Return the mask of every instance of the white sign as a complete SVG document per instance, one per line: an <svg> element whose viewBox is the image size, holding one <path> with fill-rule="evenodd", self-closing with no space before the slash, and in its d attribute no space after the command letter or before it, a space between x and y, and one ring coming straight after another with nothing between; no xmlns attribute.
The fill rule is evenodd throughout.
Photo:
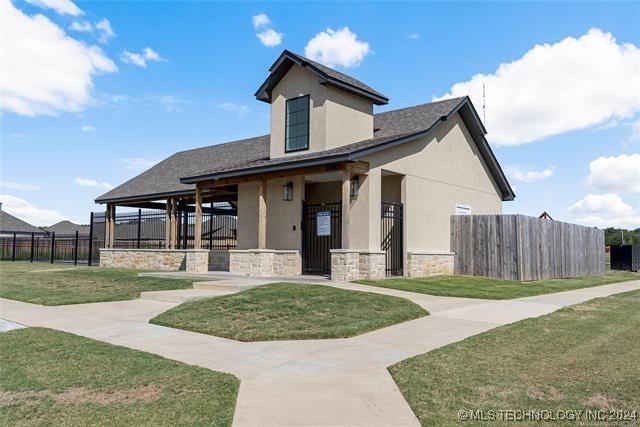
<svg viewBox="0 0 640 427"><path fill-rule="evenodd" d="M331 236L331 211L322 211L316 213L317 229L317 236Z"/></svg>
<svg viewBox="0 0 640 427"><path fill-rule="evenodd" d="M471 207L466 205L458 204L457 204L455 209L456 215L471 215Z"/></svg>

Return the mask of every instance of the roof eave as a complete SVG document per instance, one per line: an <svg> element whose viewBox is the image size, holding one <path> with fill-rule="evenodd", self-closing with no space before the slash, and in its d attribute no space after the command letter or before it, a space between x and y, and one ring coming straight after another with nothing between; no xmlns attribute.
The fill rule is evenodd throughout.
<svg viewBox="0 0 640 427"><path fill-rule="evenodd" d="M194 184L205 181L214 181L229 178L237 178L262 173L283 171L294 168L320 166L333 163L337 163L349 160L349 153L344 154L330 155L325 157L310 159L296 160L273 165L268 165L252 167L230 171L225 171L194 176L180 178L180 182L184 184Z"/></svg>
<svg viewBox="0 0 640 427"><path fill-rule="evenodd" d="M271 102L271 89L277 85L282 77L274 81L277 70L281 67L285 60L290 60L292 62L308 69L321 79L323 84L328 84L354 94L365 98L377 105L388 105L389 99L379 94L367 91L334 78L304 60L297 55L285 49L280 56L269 69L270 74L261 85L254 95L257 100L269 103Z"/></svg>
<svg viewBox="0 0 640 427"><path fill-rule="evenodd" d="M195 194L195 189L190 190L181 190L169 192L153 193L138 195L121 197L117 197L105 198L100 197L94 200L95 204L116 203L126 202L149 201L158 200L163 198L180 196Z"/></svg>

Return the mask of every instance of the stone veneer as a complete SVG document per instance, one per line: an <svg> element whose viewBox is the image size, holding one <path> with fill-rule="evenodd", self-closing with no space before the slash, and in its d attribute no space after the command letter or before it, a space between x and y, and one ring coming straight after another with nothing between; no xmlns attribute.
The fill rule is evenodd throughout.
<svg viewBox="0 0 640 427"><path fill-rule="evenodd" d="M338 281L350 281L364 279L381 279L385 277L385 252L381 251L365 251L338 249L333 249L331 252L331 279Z"/></svg>
<svg viewBox="0 0 640 427"><path fill-rule="evenodd" d="M168 271L186 270L188 272L204 272L208 271L209 261L209 250L201 250L189 249L185 250L175 249L130 249L108 248L100 248L100 267L110 267L127 268L145 270Z"/></svg>
<svg viewBox="0 0 640 427"><path fill-rule="evenodd" d="M229 250L229 271L232 273L243 274L260 277L271 276L288 276L301 274L301 259L299 251L294 250L249 249L251 250Z"/></svg>
<svg viewBox="0 0 640 427"><path fill-rule="evenodd" d="M429 253L407 252L406 268L408 277L422 277L436 275L451 275L454 271L454 253L445 252L443 253Z"/></svg>

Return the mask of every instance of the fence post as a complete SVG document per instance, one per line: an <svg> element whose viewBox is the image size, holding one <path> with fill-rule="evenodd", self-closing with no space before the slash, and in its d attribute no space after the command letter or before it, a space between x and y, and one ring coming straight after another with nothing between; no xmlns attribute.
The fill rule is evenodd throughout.
<svg viewBox="0 0 640 427"><path fill-rule="evenodd" d="M138 250L140 248L141 232L141 209L139 209L138 212L138 218L137 237L137 246Z"/></svg>
<svg viewBox="0 0 640 427"><path fill-rule="evenodd" d="M31 234L31 243L30 258L30 262L33 263L34 257L34 248L35 238L35 234L33 231Z"/></svg>
<svg viewBox="0 0 640 427"><path fill-rule="evenodd" d="M15 261L16 243L16 234L14 231L13 235L12 252L12 261Z"/></svg>
<svg viewBox="0 0 640 427"><path fill-rule="evenodd" d="M74 253L74 265L77 265L78 259L78 249L79 237L79 233L77 229L75 233Z"/></svg>
<svg viewBox="0 0 640 427"><path fill-rule="evenodd" d="M214 213L213 206L213 202L211 202L210 205L210 216L208 232L209 234L209 250L212 250L213 248L212 244L213 224Z"/></svg>
<svg viewBox="0 0 640 427"><path fill-rule="evenodd" d="M51 249L50 259L50 263L52 264L54 263L55 245L55 232L52 232Z"/></svg>
<svg viewBox="0 0 640 427"><path fill-rule="evenodd" d="M88 258L88 266L92 266L92 254L93 238L94 218L94 214L92 211L90 214L90 224L89 237Z"/></svg>

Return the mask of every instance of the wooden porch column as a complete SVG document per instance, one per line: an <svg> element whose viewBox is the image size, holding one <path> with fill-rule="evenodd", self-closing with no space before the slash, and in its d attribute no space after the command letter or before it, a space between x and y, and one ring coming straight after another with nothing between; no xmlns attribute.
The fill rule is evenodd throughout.
<svg viewBox="0 0 640 427"><path fill-rule="evenodd" d="M172 198L171 203L171 212L170 225L171 229L170 238L170 249L176 249L177 239L177 223L176 219L177 215L177 200Z"/></svg>
<svg viewBox="0 0 640 427"><path fill-rule="evenodd" d="M262 179L260 185L259 191L258 220L258 249L266 249L266 219L267 211L266 213L267 205L266 207L267 189L267 179Z"/></svg>
<svg viewBox="0 0 640 427"><path fill-rule="evenodd" d="M116 205L112 204L108 206L110 211L109 216L110 229L109 238L109 246L107 247L113 248L114 246L115 239L116 225L115 219L116 213Z"/></svg>
<svg viewBox="0 0 640 427"><path fill-rule="evenodd" d="M201 249L202 243L202 189L200 185L196 185L195 200L195 216L194 239L194 249Z"/></svg>
<svg viewBox="0 0 640 427"><path fill-rule="evenodd" d="M104 244L105 248L110 248L110 247L111 223L110 219L111 209L110 204L106 204L105 217L105 231Z"/></svg>
<svg viewBox="0 0 640 427"><path fill-rule="evenodd" d="M171 210L171 199L167 199L166 203L166 207L165 228L165 249L169 249L171 244L171 221L172 217Z"/></svg>
<svg viewBox="0 0 640 427"><path fill-rule="evenodd" d="M345 169L342 174L341 193L341 198L342 202L341 209L341 249L350 249L349 244L349 236L350 210L351 201L350 198L350 188L351 172L350 164L347 164Z"/></svg>

